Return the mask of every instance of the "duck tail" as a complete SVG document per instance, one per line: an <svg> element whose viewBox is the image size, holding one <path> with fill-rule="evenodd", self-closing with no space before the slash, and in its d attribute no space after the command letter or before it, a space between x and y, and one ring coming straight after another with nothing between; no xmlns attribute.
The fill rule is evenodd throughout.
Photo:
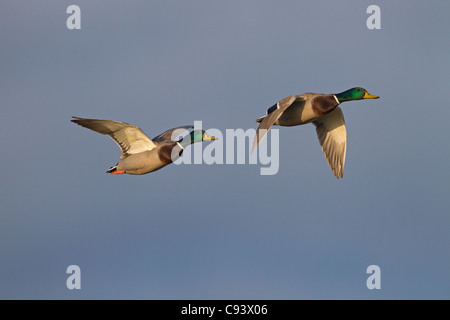
<svg viewBox="0 0 450 320"><path fill-rule="evenodd" d="M114 173L112 172L119 170L117 168L117 164L116 166L112 167L108 170L107 169L106 173Z"/></svg>

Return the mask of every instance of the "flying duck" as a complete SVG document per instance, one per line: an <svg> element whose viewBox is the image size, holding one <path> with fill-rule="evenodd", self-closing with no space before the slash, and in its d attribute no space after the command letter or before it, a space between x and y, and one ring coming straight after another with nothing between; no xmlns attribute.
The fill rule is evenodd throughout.
<svg viewBox="0 0 450 320"><path fill-rule="evenodd" d="M366 99L378 99L379 97L368 93L364 88L356 87L337 94L307 93L296 95L291 95L283 99L268 109L266 115L256 120L259 124L253 145L252 152L264 137L273 125L286 126L294 126L312 123L315 125L318 138L325 156L333 173L338 179L343 177L346 152L346 144L347 136L343 112L339 106L342 102Z"/></svg>
<svg viewBox="0 0 450 320"><path fill-rule="evenodd" d="M187 130L193 128L193 126L184 126L171 129L151 139L138 127L127 123L109 120L79 118L74 116L71 121L81 126L102 134L107 134L118 144L121 149L121 153L120 160L116 166L110 168L106 173L117 174L141 175L158 170L170 164L180 157L184 149L191 144L203 141L215 140L215 137L208 135L204 130L194 130L176 142L171 139Z"/></svg>

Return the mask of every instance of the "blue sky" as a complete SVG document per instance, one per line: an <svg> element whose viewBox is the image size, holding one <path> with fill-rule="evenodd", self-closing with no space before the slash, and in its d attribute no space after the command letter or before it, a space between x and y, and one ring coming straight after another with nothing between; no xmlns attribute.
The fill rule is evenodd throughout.
<svg viewBox="0 0 450 320"><path fill-rule="evenodd" d="M450 299L449 174L448 91L449 1L434 1L432 7L422 1L257 1L16 1L0 3L0 103L1 107L0 136L2 178L0 186L0 299ZM288 95L309 92L337 93L358 85L382 98L342 104L348 135L347 155L344 179L337 180L330 171L312 125L280 129L280 169L275 176L260 176L258 165L173 165L144 176L110 176L104 172L119 159L119 150L111 139L69 123L71 116L111 119L139 125L151 138L169 128L201 120L205 129L256 128L255 119L263 115L267 108ZM81 290L66 289L66 267L75 264L81 268ZM81 8L81 30L66 29L67 7L74 3ZM381 7L381 30L368 30L366 8L373 3ZM368 290L366 268L371 265L381 266L381 290Z"/></svg>

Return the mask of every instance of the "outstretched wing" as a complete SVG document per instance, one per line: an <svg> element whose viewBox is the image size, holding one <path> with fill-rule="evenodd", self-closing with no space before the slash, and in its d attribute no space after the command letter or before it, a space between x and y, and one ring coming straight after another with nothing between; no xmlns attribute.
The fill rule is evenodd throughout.
<svg viewBox="0 0 450 320"><path fill-rule="evenodd" d="M190 129L194 128L194 126L190 125L186 125L188 126L183 126L170 129L157 136L152 139L152 141L156 142L169 141L174 141L174 137L175 138L179 136L184 132Z"/></svg>
<svg viewBox="0 0 450 320"><path fill-rule="evenodd" d="M267 115L263 117L256 120L257 122L261 122L257 129L251 152L255 151L254 150L270 129L274 124L281 116L285 110L289 108L293 103L297 101L304 100L301 96L292 95L285 98L280 101L275 105L268 109Z"/></svg>
<svg viewBox="0 0 450 320"><path fill-rule="evenodd" d="M336 107L335 110L313 122L316 128L317 135L323 151L331 169L334 173L334 174L338 179L343 177L344 168L346 153L346 145L347 135L343 113L340 107Z"/></svg>
<svg viewBox="0 0 450 320"><path fill-rule="evenodd" d="M151 150L155 148L156 144L145 135L139 127L125 123L111 120L91 119L75 117L71 121L79 125L99 133L108 135L118 144L121 149L121 160L129 155Z"/></svg>

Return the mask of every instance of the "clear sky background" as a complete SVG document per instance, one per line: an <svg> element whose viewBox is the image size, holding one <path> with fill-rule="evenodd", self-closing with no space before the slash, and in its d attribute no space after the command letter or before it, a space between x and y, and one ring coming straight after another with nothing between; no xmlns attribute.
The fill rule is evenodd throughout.
<svg viewBox="0 0 450 320"><path fill-rule="evenodd" d="M450 299L450 210L449 57L450 3L446 1L263 1L259 0L119 1L4 0L0 2L0 152L0 299ZM349 136L344 179L335 179L321 151L313 125L280 129L280 171L274 176L260 176L260 165L172 165L144 176L111 176L104 172L119 160L119 147L109 138L70 123L71 116L111 119L139 125L151 138L169 128L201 120L205 129L256 128L255 119L263 115L267 108L288 95L309 92L337 93L357 85L382 98L342 104ZM81 290L66 289L66 267L75 264L81 268ZM81 30L66 29L67 7L73 3L81 7ZM381 7L381 30L368 30L366 8L373 3ZM381 267L381 290L368 290L366 268L372 264Z"/></svg>

